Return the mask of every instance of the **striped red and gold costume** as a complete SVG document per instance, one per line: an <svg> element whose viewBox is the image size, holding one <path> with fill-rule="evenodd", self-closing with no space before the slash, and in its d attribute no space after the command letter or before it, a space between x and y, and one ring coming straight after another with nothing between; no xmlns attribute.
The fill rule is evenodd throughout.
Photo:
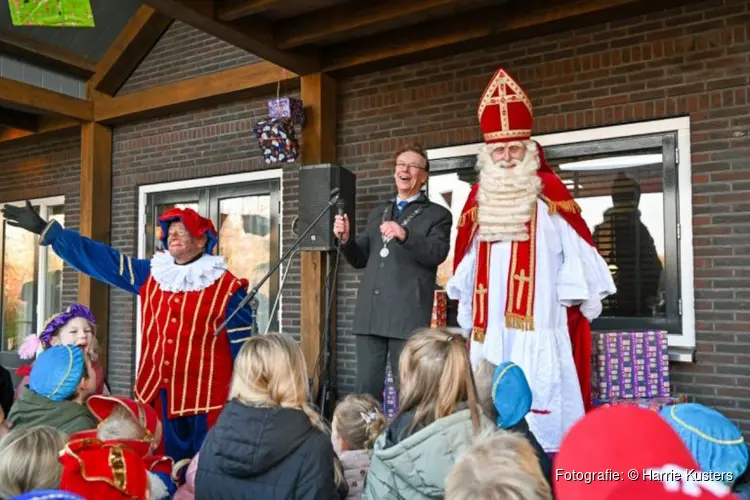
<svg viewBox="0 0 750 500"><path fill-rule="evenodd" d="M169 224L179 220L195 238L206 236L205 253L189 263L179 266L167 252L157 253L151 260L131 258L103 244L83 237L75 231L64 229L53 220L41 235L40 244L51 246L57 255L72 267L99 280L140 296L142 310L142 339L135 387L135 398L141 403L154 405L161 417L164 430L163 451L176 461L192 457L199 449L206 434L218 417L228 396L234 358L252 330L253 316L250 308L243 308L217 337L213 333L246 296L247 282L231 274L223 257L211 255L217 244L216 232L212 222L190 209L171 209L159 218L162 243L166 249Z"/></svg>

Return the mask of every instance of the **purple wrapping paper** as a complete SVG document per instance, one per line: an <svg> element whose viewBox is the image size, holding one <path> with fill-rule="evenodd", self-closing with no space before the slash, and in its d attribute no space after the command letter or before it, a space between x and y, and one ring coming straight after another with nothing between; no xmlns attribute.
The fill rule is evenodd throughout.
<svg viewBox="0 0 750 500"><path fill-rule="evenodd" d="M383 394L383 399L384 403L383 408L384 413L389 421L393 419L397 412L397 401L398 397L394 385L394 381L390 361L387 361L386 366L385 386Z"/></svg>
<svg viewBox="0 0 750 500"><path fill-rule="evenodd" d="M664 331L650 331L646 332L613 332L593 334L592 353L594 368L592 372L592 398L607 400L623 398L644 398L669 397L670 393L667 335Z"/></svg>
<svg viewBox="0 0 750 500"><path fill-rule="evenodd" d="M593 399L592 404L593 408L604 407L623 405L635 406L658 412L664 407L688 402L686 394L676 394L671 396L648 398L641 398L631 399L627 398L613 399Z"/></svg>
<svg viewBox="0 0 750 500"><path fill-rule="evenodd" d="M279 97L281 98L273 99L268 101L268 109L269 117L273 119L290 119L294 125L304 126L305 122L305 116L304 107L302 101L297 99L286 97Z"/></svg>

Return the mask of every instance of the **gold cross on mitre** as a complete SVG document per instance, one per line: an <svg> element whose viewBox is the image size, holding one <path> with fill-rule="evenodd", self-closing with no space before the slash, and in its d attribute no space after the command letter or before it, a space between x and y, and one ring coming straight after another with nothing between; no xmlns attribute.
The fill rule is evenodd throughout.
<svg viewBox="0 0 750 500"><path fill-rule="evenodd" d="M478 119L482 121L483 113L493 106L497 107L500 120L500 130L494 133L485 133L485 139L488 140L503 138L510 139L515 135L523 136L530 134L529 130L514 131L510 122L509 103L522 103L528 110L528 114L532 116L532 108L531 101L518 83L501 68L497 72L487 87L480 101L478 109Z"/></svg>

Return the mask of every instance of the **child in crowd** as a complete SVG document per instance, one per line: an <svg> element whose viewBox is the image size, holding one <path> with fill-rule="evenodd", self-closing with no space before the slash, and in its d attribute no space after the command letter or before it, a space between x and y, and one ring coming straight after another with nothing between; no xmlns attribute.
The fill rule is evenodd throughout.
<svg viewBox="0 0 750 500"><path fill-rule="evenodd" d="M13 498L12 500L85 500L84 498L78 495L60 490L37 490Z"/></svg>
<svg viewBox="0 0 750 500"><path fill-rule="evenodd" d="M175 465L173 476L173 480L177 481L177 477L181 474L182 467L187 467L184 478L184 483L180 485L173 497L173 500L195 500L195 478L197 471L199 457L200 453L198 453L190 460L186 459Z"/></svg>
<svg viewBox="0 0 750 500"><path fill-rule="evenodd" d="M389 427L376 441L362 498L374 500L385 498L420 499L443 497L446 476L461 455L473 445L475 437L495 426L483 414L478 404L468 352L463 338L442 329L426 329L413 335L403 349L399 362L401 389L399 401L399 413Z"/></svg>
<svg viewBox="0 0 750 500"><path fill-rule="evenodd" d="M64 311L55 315L48 319L39 335L28 335L18 350L20 359L34 359L40 349L46 349L51 346L68 344L81 347L88 356L91 363L91 367L96 374L97 384L95 388L95 394L102 394L104 390L104 379L103 368L98 363L98 342L95 335L95 320L93 314L85 305L73 304ZM19 398L23 387L28 385L31 365L24 365L17 370L16 374L24 377L16 390L15 399Z"/></svg>
<svg viewBox="0 0 750 500"><path fill-rule="evenodd" d="M736 490L741 497L750 498L750 492L746 483L744 474L748 468L749 452L742 433L737 426L717 410L695 403L687 403L664 407L660 413L680 437L700 466L701 470L722 473L722 478L727 480L723 482Z"/></svg>
<svg viewBox="0 0 750 500"><path fill-rule="evenodd" d="M68 443L59 459L62 464L62 473L59 488L82 496L87 499L126 500L150 500L151 496L150 486L146 467L141 458L144 450L137 450L128 443L110 442L106 443L93 439L79 439Z"/></svg>
<svg viewBox="0 0 750 500"><path fill-rule="evenodd" d="M99 421L96 431L88 431L72 437L95 437L104 442L113 441L141 442L146 444L145 453L142 458L149 472L149 479L151 483L152 500L157 500L168 497L176 492L176 485L171 478L172 474L173 460L168 457L160 455L154 455L154 451L158 448L162 440L162 425L154 408L125 397L105 396L95 395L88 398L87 405L91 412Z"/></svg>
<svg viewBox="0 0 750 500"><path fill-rule="evenodd" d="M42 425L49 425L68 435L82 431L95 428L98 423L87 407L86 400L94 392L96 385L96 375L90 366L90 361L81 348L65 344L51 347L41 353L34 364L30 377L28 387L24 387L21 396L12 407L8 420L14 429Z"/></svg>
<svg viewBox="0 0 750 500"><path fill-rule="evenodd" d="M333 449L328 431L320 415L310 406L306 364L300 346L292 339L278 333L249 338L242 347L235 361L229 399L213 428L209 431L200 451L195 484L195 499L270 499L275 498L326 499L342 497L336 482L346 489L341 472L336 470Z"/></svg>
<svg viewBox="0 0 750 500"><path fill-rule="evenodd" d="M517 432L502 431L483 438L455 465L446 478L445 500L552 500L550 485L542 473L536 453L526 438Z"/></svg>
<svg viewBox="0 0 750 500"><path fill-rule="evenodd" d="M60 479L61 469L58 459L59 452L65 447L66 437L60 432L49 426L38 426L20 429L14 429L4 438L0 442L0 499L6 500L23 493L41 489L49 489L58 487Z"/></svg>
<svg viewBox="0 0 750 500"><path fill-rule="evenodd" d="M552 461L531 431L525 418L531 410L533 396L530 387L523 371L519 366L511 362L505 362L496 366L484 359L479 364L474 374L480 403L486 415L497 424L499 428L519 433L526 438L534 450L543 473L551 488L552 482Z"/></svg>
<svg viewBox="0 0 750 500"><path fill-rule="evenodd" d="M332 425L332 439L334 447L341 461L345 479L350 489L346 500L358 500L361 496L364 482L370 463L370 455L375 441L387 425L387 420L378 403L370 394L355 395L351 394L344 398L337 406L334 413Z"/></svg>

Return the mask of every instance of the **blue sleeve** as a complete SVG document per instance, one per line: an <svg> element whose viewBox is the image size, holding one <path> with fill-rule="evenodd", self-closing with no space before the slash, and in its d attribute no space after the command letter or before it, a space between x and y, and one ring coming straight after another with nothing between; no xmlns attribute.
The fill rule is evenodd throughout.
<svg viewBox="0 0 750 500"><path fill-rule="evenodd" d="M50 245L53 250L64 262L76 270L103 282L137 295L141 287L147 279L150 273L150 260L133 259L102 243L94 241L82 236L76 231L65 229L56 221L51 221L41 235L40 240L40 245Z"/></svg>
<svg viewBox="0 0 750 500"><path fill-rule="evenodd" d="M233 361L235 359L245 341L251 337L254 319L250 305L246 304L232 319L227 325L226 330L229 338ZM226 318L236 310L240 303L247 295L247 291L243 288L239 288L229 299L226 314Z"/></svg>

